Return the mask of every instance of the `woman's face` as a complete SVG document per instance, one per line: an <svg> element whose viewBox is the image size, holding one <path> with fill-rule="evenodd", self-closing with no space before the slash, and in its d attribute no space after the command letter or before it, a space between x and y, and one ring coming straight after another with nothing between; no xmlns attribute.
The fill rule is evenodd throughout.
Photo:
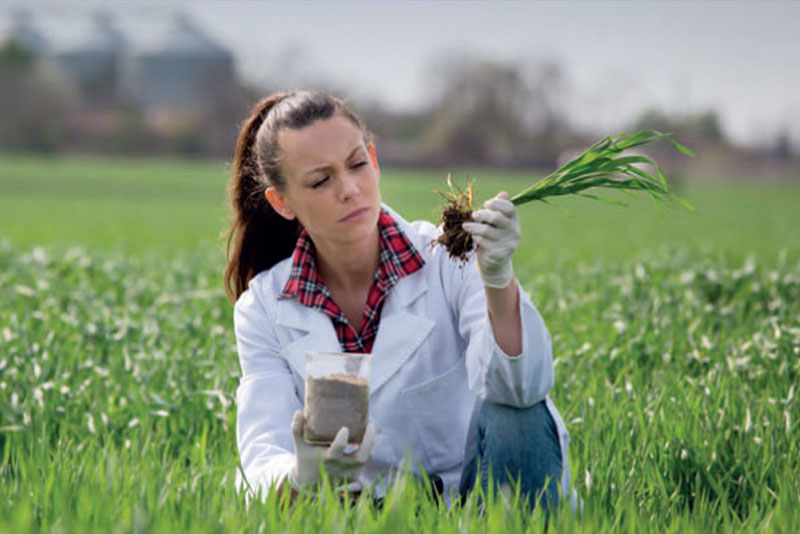
<svg viewBox="0 0 800 534"><path fill-rule="evenodd" d="M280 163L285 179L283 191L267 188L267 197L278 212L286 218L299 220L317 245L324 241L331 244L341 244L367 238L376 232L380 208L379 173L376 160L371 159L370 148L366 146L362 131L344 116L336 115L328 119L317 121L302 129L283 129L278 135L281 157Z"/></svg>

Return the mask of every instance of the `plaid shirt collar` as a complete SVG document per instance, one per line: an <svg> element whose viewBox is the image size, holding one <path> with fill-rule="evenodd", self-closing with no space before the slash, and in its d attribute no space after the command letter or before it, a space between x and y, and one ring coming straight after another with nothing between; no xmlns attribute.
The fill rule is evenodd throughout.
<svg viewBox="0 0 800 534"><path fill-rule="evenodd" d="M362 320L361 331L357 332L332 298L317 269L315 258L315 247L306 230L301 232L294 250L292 265L289 277L279 298L285 299L294 298L305 306L322 311L333 319L340 345L345 352L370 352L377 333L382 305L390 290L401 278L419 270L424 264L424 260L393 218L386 210L381 209L378 222L380 241L380 260L368 296Z"/></svg>

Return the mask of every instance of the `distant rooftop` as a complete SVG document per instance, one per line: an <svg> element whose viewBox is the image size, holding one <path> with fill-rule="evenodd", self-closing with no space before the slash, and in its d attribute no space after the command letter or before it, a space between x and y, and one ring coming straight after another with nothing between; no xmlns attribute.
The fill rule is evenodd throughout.
<svg viewBox="0 0 800 534"><path fill-rule="evenodd" d="M230 53L214 41L204 32L187 16L183 14L178 14L173 17L173 29L167 33L165 38L156 52L179 55L192 55L229 57Z"/></svg>
<svg viewBox="0 0 800 534"><path fill-rule="evenodd" d="M119 30L116 24L115 17L109 13L102 11L98 11L93 14L92 18L94 23L94 27L85 40L80 46L76 47L80 50L103 51L111 51L118 52L127 49L129 45L129 41L123 32Z"/></svg>
<svg viewBox="0 0 800 534"><path fill-rule="evenodd" d="M89 14L78 12L63 4L56 4L46 11L24 8L16 8L4 13L0 10L0 41L13 36L25 46L40 53L58 54L72 52L111 50L116 51L127 50L134 54L149 54L188 55L208 57L231 57L231 53L217 42L203 29L185 13L158 9L144 10L125 17L116 17L109 12L101 9Z"/></svg>

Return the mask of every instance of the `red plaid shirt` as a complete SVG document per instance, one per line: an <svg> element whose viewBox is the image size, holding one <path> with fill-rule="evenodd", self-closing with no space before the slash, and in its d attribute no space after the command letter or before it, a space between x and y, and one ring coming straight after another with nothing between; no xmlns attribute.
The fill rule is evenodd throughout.
<svg viewBox="0 0 800 534"><path fill-rule="evenodd" d="M387 211L381 210L378 221L380 240L380 262L367 297L360 332L356 331L333 299L317 269L315 259L316 251L313 243L306 231L302 230L295 247L290 275L279 298L295 298L305 306L322 311L332 319L341 348L345 352L371 352L378 330L382 306L390 290L401 278L418 270L424 265L424 260Z"/></svg>

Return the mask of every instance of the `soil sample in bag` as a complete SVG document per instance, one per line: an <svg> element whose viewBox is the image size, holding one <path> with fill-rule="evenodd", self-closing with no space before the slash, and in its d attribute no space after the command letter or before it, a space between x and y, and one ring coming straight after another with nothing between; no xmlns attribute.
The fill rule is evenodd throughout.
<svg viewBox="0 0 800 534"><path fill-rule="evenodd" d="M342 374L335 374L320 378L308 378L306 382L304 439L307 443L325 445L332 442L340 428L347 427L349 431L349 443L361 443L367 424L368 414L369 387L367 381L357 376Z"/></svg>

